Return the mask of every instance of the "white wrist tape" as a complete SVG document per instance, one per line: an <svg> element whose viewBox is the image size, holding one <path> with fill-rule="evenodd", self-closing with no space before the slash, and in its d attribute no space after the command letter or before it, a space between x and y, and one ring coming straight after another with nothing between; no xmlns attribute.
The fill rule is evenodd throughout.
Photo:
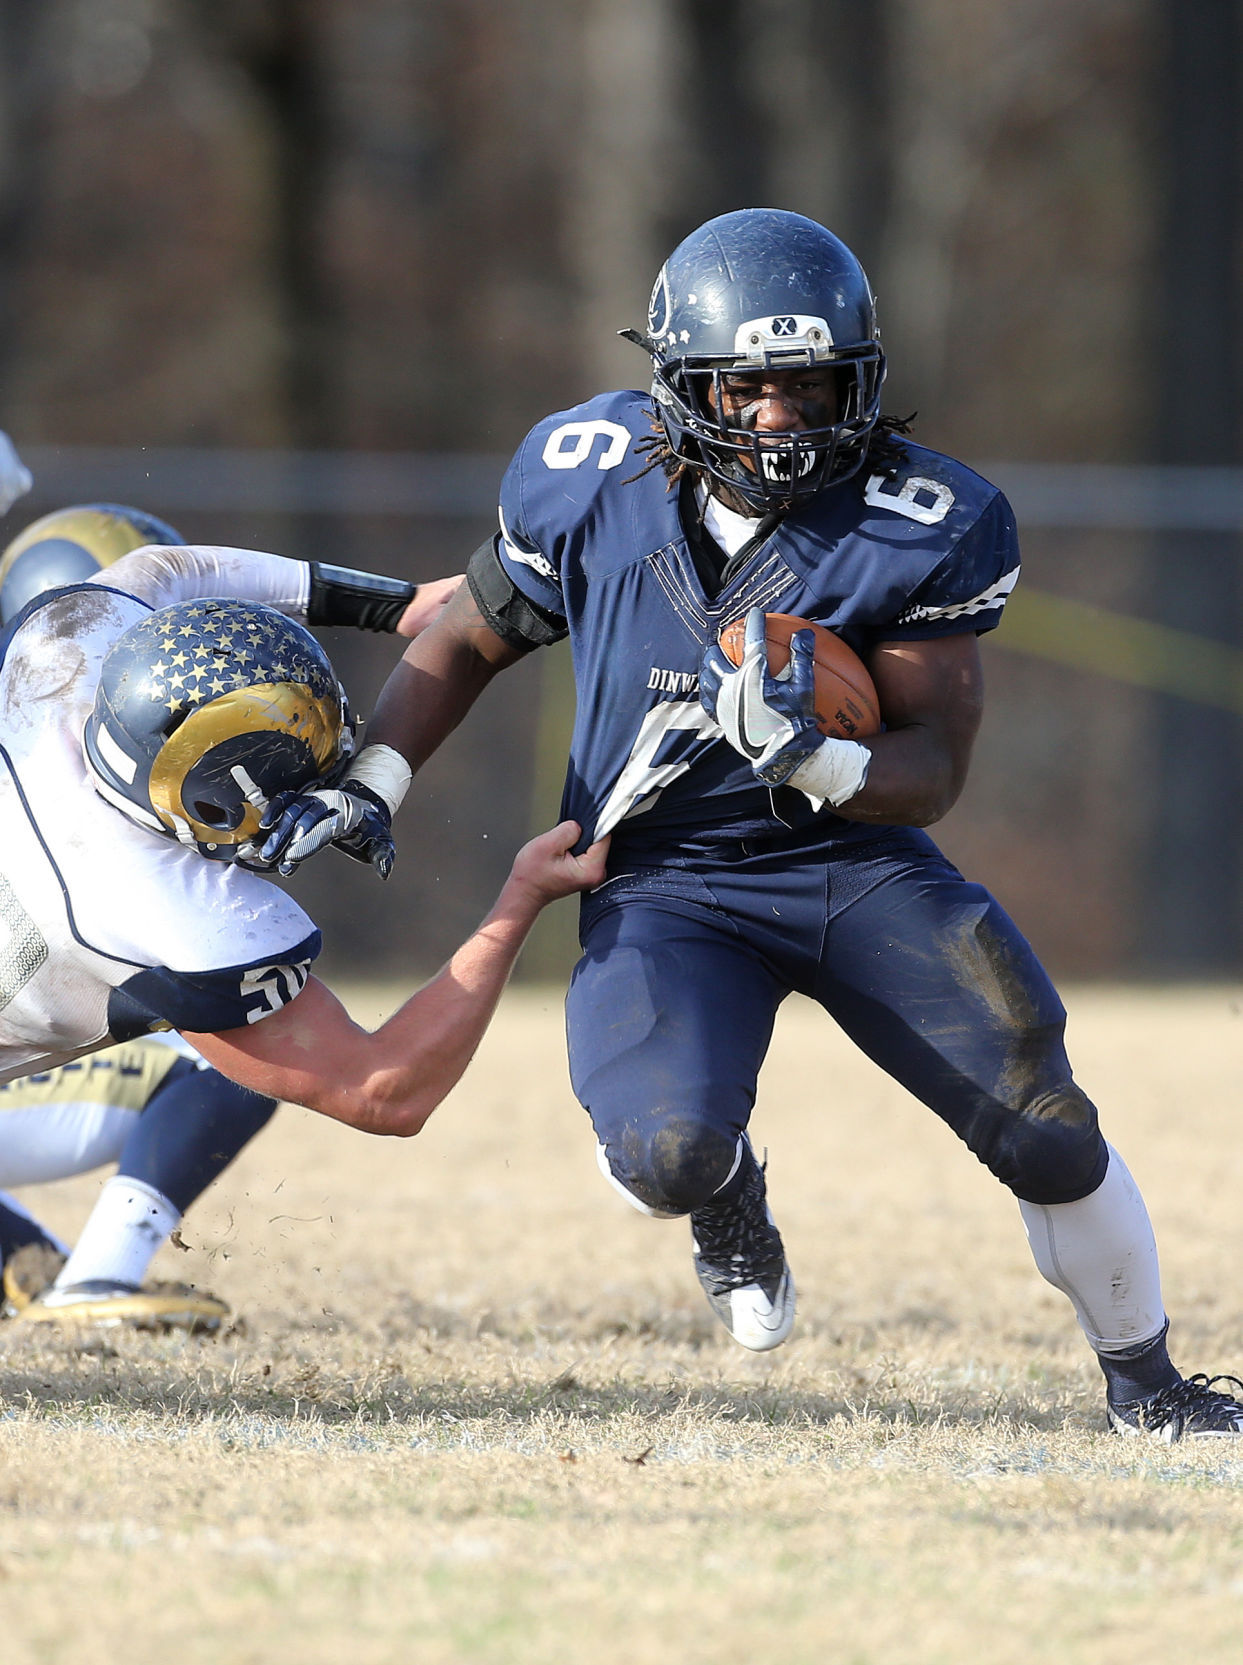
<svg viewBox="0 0 1243 1665"><path fill-rule="evenodd" d="M380 797L393 815L402 802L412 778L412 772L406 760L394 749L382 744L372 744L364 747L348 770L348 779L366 786Z"/></svg>
<svg viewBox="0 0 1243 1665"><path fill-rule="evenodd" d="M872 753L858 742L827 737L817 750L792 772L786 783L835 807L842 805L857 794L865 783Z"/></svg>

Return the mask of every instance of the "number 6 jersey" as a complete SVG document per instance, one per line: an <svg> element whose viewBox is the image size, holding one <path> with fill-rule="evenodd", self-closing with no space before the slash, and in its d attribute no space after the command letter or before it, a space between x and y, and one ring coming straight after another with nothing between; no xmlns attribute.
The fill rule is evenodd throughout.
<svg viewBox="0 0 1243 1665"><path fill-rule="evenodd" d="M751 541L724 565L718 584L706 584L687 525L697 514L693 489L672 487L660 467L649 467L653 422L650 400L636 392L612 392L548 418L529 433L510 464L502 486L499 536L472 561L469 579L484 616L507 640L533 645L568 633L574 656L578 706L562 812L594 836L614 832L611 864L695 861L723 842L788 834L794 797L811 840L876 836L787 790L774 797L726 741L698 702L698 675L703 652L723 625L755 606L809 618L834 629L864 658L879 642L990 630L1018 576L1019 560L1013 515L1001 492L957 462L904 440L900 464L879 474L868 469L782 518L756 522Z"/></svg>

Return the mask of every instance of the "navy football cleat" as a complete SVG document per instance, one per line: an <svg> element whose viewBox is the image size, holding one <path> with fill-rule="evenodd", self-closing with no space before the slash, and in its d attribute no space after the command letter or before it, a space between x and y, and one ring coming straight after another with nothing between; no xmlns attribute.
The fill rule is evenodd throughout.
<svg viewBox="0 0 1243 1665"><path fill-rule="evenodd" d="M711 1204L691 1213L696 1274L715 1312L737 1343L753 1351L767 1351L787 1340L794 1322L796 1292L779 1233L768 1210L763 1172L748 1148L745 1157L747 1170L738 1195L727 1203Z"/></svg>
<svg viewBox="0 0 1243 1665"><path fill-rule="evenodd" d="M1243 1402L1228 1393L1216 1390L1215 1383L1226 1383L1243 1393L1243 1382L1231 1375L1209 1376L1197 1373L1161 1390L1150 1398L1107 1405L1108 1424L1111 1430L1128 1437L1148 1436L1170 1444L1186 1438L1210 1438L1233 1437L1243 1434Z"/></svg>

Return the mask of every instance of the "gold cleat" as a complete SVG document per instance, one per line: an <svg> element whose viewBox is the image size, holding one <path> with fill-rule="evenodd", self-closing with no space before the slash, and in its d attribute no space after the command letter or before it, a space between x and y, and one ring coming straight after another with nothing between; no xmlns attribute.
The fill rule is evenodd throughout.
<svg viewBox="0 0 1243 1665"><path fill-rule="evenodd" d="M68 1327L90 1326L105 1327L124 1325L141 1330L181 1330L191 1333L215 1332L231 1312L226 1302L181 1283L153 1283L133 1290L106 1284L85 1283L57 1290L48 1289L15 1312L16 1321Z"/></svg>
<svg viewBox="0 0 1243 1665"><path fill-rule="evenodd" d="M49 1243L34 1242L25 1245L15 1251L4 1264L2 1285L4 1314L14 1318L50 1287L66 1261L66 1255Z"/></svg>

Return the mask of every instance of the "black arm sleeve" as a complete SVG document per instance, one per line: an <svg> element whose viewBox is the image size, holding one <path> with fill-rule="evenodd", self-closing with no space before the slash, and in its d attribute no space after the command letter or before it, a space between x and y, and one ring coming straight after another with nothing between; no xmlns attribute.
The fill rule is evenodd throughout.
<svg viewBox="0 0 1243 1665"><path fill-rule="evenodd" d="M394 632L406 608L417 592L418 586L408 581L312 561L307 623L314 626L348 626L375 631Z"/></svg>
<svg viewBox="0 0 1243 1665"><path fill-rule="evenodd" d="M564 619L528 599L515 586L501 563L494 540L490 539L478 548L468 562L466 577L473 597L488 626L510 647L525 652L560 641L568 635L568 627Z"/></svg>

